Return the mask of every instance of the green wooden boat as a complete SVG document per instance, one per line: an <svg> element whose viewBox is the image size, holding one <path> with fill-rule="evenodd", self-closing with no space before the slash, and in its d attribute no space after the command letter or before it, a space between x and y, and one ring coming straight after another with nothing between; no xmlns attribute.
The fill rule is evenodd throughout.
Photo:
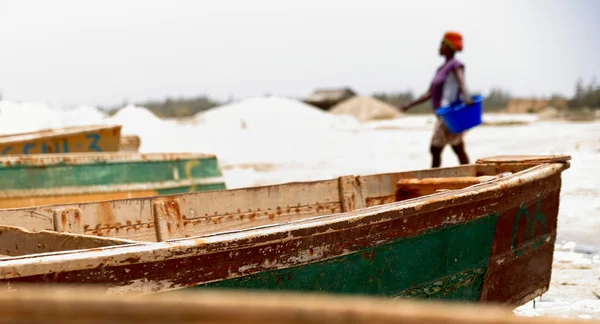
<svg viewBox="0 0 600 324"><path fill-rule="evenodd" d="M57 204L153 196L218 189L226 189L215 155L182 153L160 154L118 153L84 153L29 155L0 157L0 208L13 208Z"/></svg>
<svg viewBox="0 0 600 324"><path fill-rule="evenodd" d="M383 296L398 298L444 299L520 305L545 292L549 288L556 232L562 172L569 168L569 156L483 158L475 164L456 167L360 176L344 176L336 179L230 190L218 190L165 196L28 208L0 210L0 253L8 256L0 260L0 286L9 289L20 283L69 286L89 283L100 291L116 293L153 293L184 289L248 289L306 291Z"/></svg>

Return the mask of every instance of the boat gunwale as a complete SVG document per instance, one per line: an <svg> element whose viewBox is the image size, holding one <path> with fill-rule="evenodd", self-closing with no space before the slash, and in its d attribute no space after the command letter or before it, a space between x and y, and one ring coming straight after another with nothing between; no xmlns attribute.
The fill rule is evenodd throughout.
<svg viewBox="0 0 600 324"><path fill-rule="evenodd" d="M90 152L47 154L9 155L0 157L0 167L6 167L4 168L25 166L30 167L46 167L56 165L86 165L102 163L120 163L143 162L162 162L179 161L199 159L216 159L216 155L203 153L151 153L121 152L117 152L108 152L104 153Z"/></svg>
<svg viewBox="0 0 600 324"><path fill-rule="evenodd" d="M113 193L134 192L150 190L154 191L166 189L191 187L196 186L204 186L224 184L226 180L221 176L215 176L211 177L201 177L195 178L152 182L96 185L44 188L22 189L13 189L0 191L0 199L30 198L51 197L59 195L81 195L90 194ZM37 205L30 207L17 207L15 209L32 208L41 208L55 206L54 205ZM14 208L5 208L4 210L9 210ZM101 202L107 200L97 200Z"/></svg>
<svg viewBox="0 0 600 324"><path fill-rule="evenodd" d="M96 125L76 126L59 128L45 129L37 131L11 134L5 134L0 136L0 144L17 143L44 138L45 139L68 136L99 131L105 131L113 129L122 129L122 125L116 124L105 125L101 124Z"/></svg>
<svg viewBox="0 0 600 324"><path fill-rule="evenodd" d="M299 239L292 233L304 230L312 230L314 235L347 230L359 226L368 226L389 221L393 219L412 216L411 210L418 210L417 214L428 212L425 207L434 208L436 204L448 207L464 203L465 199L473 198L469 202L485 199L503 190L520 187L532 182L550 177L569 168L569 162L540 164L511 175L461 189L442 192L397 202L339 213L318 216L292 221L230 231L212 233L186 238L175 239L152 243L144 242L84 250L75 250L27 255L0 259L0 279L7 279L52 273L90 269L100 266L107 267L119 267L135 264L157 262L161 260L186 258L202 254L210 254L219 252L240 250L252 246L257 246L286 241L282 237L289 239ZM398 212L391 219L381 216L390 212ZM334 230L330 227L341 225L339 229ZM22 267L36 263L36 267ZM163 196L152 200L164 199ZM260 244L255 243L260 238Z"/></svg>

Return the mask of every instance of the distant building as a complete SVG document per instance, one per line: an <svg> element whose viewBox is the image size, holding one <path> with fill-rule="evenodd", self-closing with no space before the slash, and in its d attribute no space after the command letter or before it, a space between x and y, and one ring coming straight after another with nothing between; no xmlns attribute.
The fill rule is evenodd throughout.
<svg viewBox="0 0 600 324"><path fill-rule="evenodd" d="M357 95L351 88L346 87L341 89L318 89L308 98L303 101L306 103L325 110L328 110L332 107L341 102Z"/></svg>

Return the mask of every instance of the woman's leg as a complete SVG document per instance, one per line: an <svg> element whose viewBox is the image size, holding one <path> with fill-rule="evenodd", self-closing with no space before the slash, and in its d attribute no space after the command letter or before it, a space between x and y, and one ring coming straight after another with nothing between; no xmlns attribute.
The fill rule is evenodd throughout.
<svg viewBox="0 0 600 324"><path fill-rule="evenodd" d="M438 117L434 126L434 130L432 136L430 146L430 151L432 159L432 168L437 168L441 166L441 155L444 148L448 143L447 136L447 131L445 125L442 120Z"/></svg>
<svg viewBox="0 0 600 324"><path fill-rule="evenodd" d="M441 155L444 148L443 146L439 147L440 146L435 146L431 145L430 147L430 151L432 156L432 168L439 168L441 165Z"/></svg>
<svg viewBox="0 0 600 324"><path fill-rule="evenodd" d="M464 147L464 143L462 142L456 145L452 145L452 148L458 157L460 164L469 164L469 159Z"/></svg>

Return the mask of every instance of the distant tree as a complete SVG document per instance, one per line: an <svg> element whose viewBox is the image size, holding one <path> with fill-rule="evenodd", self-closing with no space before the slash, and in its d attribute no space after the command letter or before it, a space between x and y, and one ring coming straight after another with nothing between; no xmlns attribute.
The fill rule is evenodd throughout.
<svg viewBox="0 0 600 324"><path fill-rule="evenodd" d="M511 95L507 92L497 88L491 90L484 100L483 106L486 111L496 111L504 109L511 98ZM373 96L378 99L399 107L415 98L411 91L403 91L405 92L385 93L374 93ZM410 113L431 113L431 106L430 102L426 102L409 110ZM480 93L475 91L470 94L472 95L479 95Z"/></svg>
<svg viewBox="0 0 600 324"><path fill-rule="evenodd" d="M374 97L397 107L401 107L402 105L411 101L415 99L412 91L409 90L405 91L396 92L388 93L374 93L373 96ZM431 107L429 101L409 109L408 113L424 113L431 112Z"/></svg>
<svg viewBox="0 0 600 324"><path fill-rule="evenodd" d="M568 102L568 107L571 109L578 110L586 107L594 109L600 109L600 87L596 83L596 78L594 75L587 87L584 86L581 77L577 80L575 88L575 94L573 98Z"/></svg>
<svg viewBox="0 0 600 324"><path fill-rule="evenodd" d="M168 97L163 101L151 101L136 103L136 105L145 107L161 118L176 118L193 116L199 112L207 110L221 104L221 103L213 100L204 95L191 98L174 98Z"/></svg>
<svg viewBox="0 0 600 324"><path fill-rule="evenodd" d="M583 80L580 78L579 78L576 83L575 95L575 99L579 99L583 97L585 93L585 89L583 85Z"/></svg>
<svg viewBox="0 0 600 324"><path fill-rule="evenodd" d="M550 105L560 110L567 108L568 100L566 97L560 94L555 94L555 93L550 96Z"/></svg>
<svg viewBox="0 0 600 324"><path fill-rule="evenodd" d="M414 97L411 91L403 91L405 92L387 93L375 93L374 92L373 97L391 104L397 107L399 107L408 102L414 99Z"/></svg>
<svg viewBox="0 0 600 324"><path fill-rule="evenodd" d="M575 93L574 97L570 100L568 106L572 109L576 109L581 108L583 103L582 101L584 96L585 96L586 90L583 84L583 81L580 77L576 82L575 89Z"/></svg>
<svg viewBox="0 0 600 324"><path fill-rule="evenodd" d="M492 88L489 93L484 99L483 104L483 109L486 111L497 111L502 110L506 108L509 101L512 97L508 92L498 88Z"/></svg>
<svg viewBox="0 0 600 324"><path fill-rule="evenodd" d="M587 88L587 93L592 93L597 89L596 82L596 76L594 75L590 81L590 82Z"/></svg>

